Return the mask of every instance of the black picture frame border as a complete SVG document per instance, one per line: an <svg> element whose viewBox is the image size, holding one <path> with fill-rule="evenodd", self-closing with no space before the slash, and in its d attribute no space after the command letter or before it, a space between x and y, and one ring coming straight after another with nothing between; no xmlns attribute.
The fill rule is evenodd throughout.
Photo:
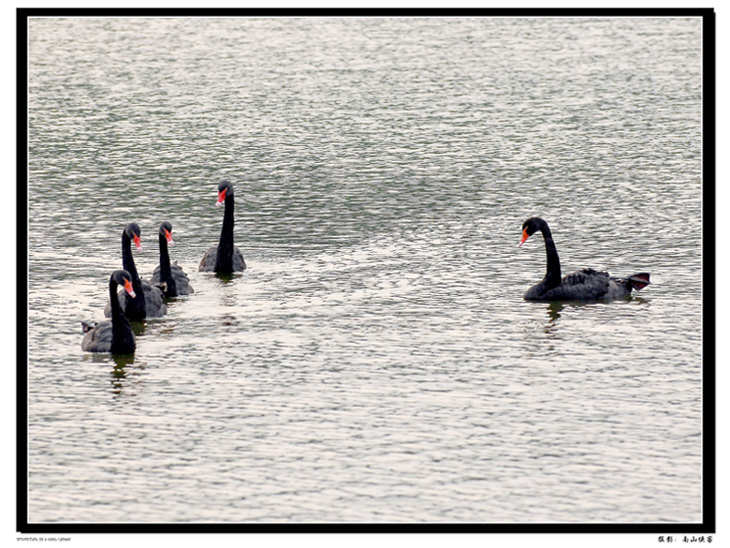
<svg viewBox="0 0 730 548"><path fill-rule="evenodd" d="M17 72L17 280L17 416L16 525L18 533L44 535L91 534L270 533L377 533L552 534L620 534L707 535L716 533L716 277L716 227L716 15L713 8L332 8L16 8ZM701 17L703 22L702 132L703 146L702 184L703 270L703 355L702 378L703 419L702 438L703 469L702 480L702 523L333 523L32 523L28 521L28 447L27 354L28 214L26 200L28 153L27 111L28 107L28 19L32 17L285 17L295 17L555 17Z"/></svg>

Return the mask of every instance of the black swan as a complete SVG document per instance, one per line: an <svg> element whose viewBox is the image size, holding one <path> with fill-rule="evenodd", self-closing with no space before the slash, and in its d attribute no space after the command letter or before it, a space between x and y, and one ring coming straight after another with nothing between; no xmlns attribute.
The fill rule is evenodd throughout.
<svg viewBox="0 0 730 548"><path fill-rule="evenodd" d="M199 271L227 274L244 271L246 266L243 256L239 249L234 246L233 230L234 220L234 197L233 188L230 182L222 181L218 188L218 198L216 207L225 202L225 210L219 244L210 248L205 254L200 263Z"/></svg>
<svg viewBox="0 0 730 548"><path fill-rule="evenodd" d="M111 275L109 283L109 289L111 308L111 320L104 320L93 325L82 322L82 328L85 334L81 346L84 351L93 352L110 352L114 354L133 354L136 348L135 338L128 320L125 316L117 297L117 288L120 284L131 298L135 298L135 292L132 285L132 276L125 270L116 270Z"/></svg>
<svg viewBox="0 0 730 548"><path fill-rule="evenodd" d="M128 223L122 233L122 248L123 268L130 273L134 290L137 296L135 299L131 299L127 293L121 291L119 297L120 304L127 318L134 321L139 321L149 318L161 317L167 312L162 289L140 279L133 258L131 248L131 241L135 242L136 249L141 249L140 237L141 233L139 226L135 223ZM106 317L111 317L111 305L107 304L104 313Z"/></svg>
<svg viewBox="0 0 730 548"><path fill-rule="evenodd" d="M650 284L650 273L640 273L624 278L611 277L608 272L601 272L591 269L584 269L567 275L561 279L561 269L557 251L547 222L538 217L532 217L523 222L523 233L519 246L523 245L528 238L538 230L542 232L544 238L547 257L547 273L543 280L529 289L524 296L524 300L541 301L607 301L615 299L628 297L634 289L640 290Z"/></svg>
<svg viewBox="0 0 730 548"><path fill-rule="evenodd" d="M188 295L194 292L193 287L190 285L188 276L177 263L171 265L168 250L168 244L173 246L174 242L172 236L172 227L170 223L166 221L160 224L159 237L160 263L154 270L150 280L152 284L163 287L164 296L167 298L183 295Z"/></svg>

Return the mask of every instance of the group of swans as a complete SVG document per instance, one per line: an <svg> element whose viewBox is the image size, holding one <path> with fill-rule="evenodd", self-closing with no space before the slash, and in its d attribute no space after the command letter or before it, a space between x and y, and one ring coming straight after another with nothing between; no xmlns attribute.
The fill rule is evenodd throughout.
<svg viewBox="0 0 730 548"><path fill-rule="evenodd" d="M142 321L148 318L163 317L167 313L166 299L195 293L187 275L177 262L171 265L168 246L174 244L171 224L166 221L160 224L159 234L160 264L155 268L149 281L140 279L133 258L131 246L133 241L137 250L141 249L141 230L137 223L127 223L122 233L122 256L123 270L114 270L109 279L110 301L103 312L108 319L92 325L82 321L83 332L82 349L91 352L109 352L115 354L131 354L136 350L136 344L130 321ZM211 247L204 255L199 265L198 271L225 274L243 271L246 267L242 254L233 241L234 207L234 192L230 182L224 181L219 184L217 206L225 205L223 224L218 245ZM124 288L117 294L119 285Z"/></svg>
<svg viewBox="0 0 730 548"><path fill-rule="evenodd" d="M82 344L84 350L93 352L130 353L135 352L135 341L129 320L137 321L162 316L166 313L165 299L193 293L188 277L179 265L170 263L168 245L172 245L172 227L169 222L163 222L159 229L160 263L155 269L149 282L140 279L133 260L131 245L132 240L138 250L141 246L141 231L136 223L127 224L122 234L123 269L112 272L109 282L110 301L105 310L105 315L111 318L93 326L82 322L85 334ZM520 247L538 230L543 234L547 258L547 271L544 279L527 290L523 299L530 301L608 301L628 297L634 289L640 290L650 284L650 274L644 272L621 278L612 277L608 273L589 269L580 270L562 277L558 254L548 223L540 217L531 217L523 223ZM198 271L225 274L242 271L247 267L242 254L233 242L234 208L234 192L230 182L224 181L219 184L216 206L226 205L219 243L205 253L199 265ZM118 286L124 287L117 296Z"/></svg>

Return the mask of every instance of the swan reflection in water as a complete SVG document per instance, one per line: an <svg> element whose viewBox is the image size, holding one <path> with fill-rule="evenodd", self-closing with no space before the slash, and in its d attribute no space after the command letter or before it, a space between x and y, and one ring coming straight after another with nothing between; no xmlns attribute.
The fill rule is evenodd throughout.
<svg viewBox="0 0 730 548"><path fill-rule="evenodd" d="M120 396L124 387L128 383L126 367L130 365L134 364L134 355L116 356L112 356L114 364L110 374L111 378L112 392L115 396Z"/></svg>
<svg viewBox="0 0 730 548"><path fill-rule="evenodd" d="M548 323L545 329L546 333L547 332L551 331L556 325L557 320L559 319L562 311L566 305L561 302L550 302L547 307L547 312L549 319Z"/></svg>
<svg viewBox="0 0 730 548"><path fill-rule="evenodd" d="M605 304L606 303L592 303L570 302L552 301L547 304L546 309L548 321L544 329L544 333L554 333L558 326L558 320L560 319L562 311L569 306L576 307L593 306ZM649 305L650 301L644 298L637 296L633 296L626 298L626 302L636 303L639 305Z"/></svg>

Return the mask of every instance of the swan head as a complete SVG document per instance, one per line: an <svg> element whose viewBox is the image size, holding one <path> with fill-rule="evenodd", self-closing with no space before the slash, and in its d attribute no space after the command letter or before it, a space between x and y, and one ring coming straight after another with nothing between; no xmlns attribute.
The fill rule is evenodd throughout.
<svg viewBox="0 0 730 548"><path fill-rule="evenodd" d="M526 242L528 238L541 228L545 223L543 219L539 217L531 217L524 222L522 226L522 237L518 247L520 247Z"/></svg>
<svg viewBox="0 0 730 548"><path fill-rule="evenodd" d="M166 240L169 245L175 245L172 236L172 225L166 221L160 224L160 233Z"/></svg>
<svg viewBox="0 0 730 548"><path fill-rule="evenodd" d="M135 291L133 289L131 280L131 276L128 271L124 270L115 270L111 276L111 280L117 284L123 286L125 290L132 298L136 297Z"/></svg>
<svg viewBox="0 0 730 548"><path fill-rule="evenodd" d="M141 251L141 231L139 225L136 223L130 223L125 226L124 232L129 239L133 241L137 249Z"/></svg>
<svg viewBox="0 0 730 548"><path fill-rule="evenodd" d="M218 189L218 199L215 206L219 207L223 204L228 197L233 197L233 189L232 185L229 181L225 180L219 184Z"/></svg>

